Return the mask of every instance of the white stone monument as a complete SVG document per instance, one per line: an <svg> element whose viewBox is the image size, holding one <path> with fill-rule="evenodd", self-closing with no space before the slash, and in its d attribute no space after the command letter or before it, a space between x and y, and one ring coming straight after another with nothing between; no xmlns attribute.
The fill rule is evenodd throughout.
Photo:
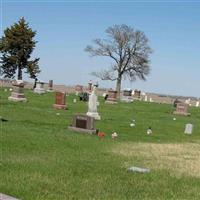
<svg viewBox="0 0 200 200"><path fill-rule="evenodd" d="M40 94L44 94L45 92L44 86L44 82L40 82L42 81L36 83L36 88L34 89L34 93Z"/></svg>
<svg viewBox="0 0 200 200"><path fill-rule="evenodd" d="M144 101L147 102L148 100L148 96L146 94L145 97Z"/></svg>
<svg viewBox="0 0 200 200"><path fill-rule="evenodd" d="M199 107L200 102L198 100L196 103L196 107Z"/></svg>
<svg viewBox="0 0 200 200"><path fill-rule="evenodd" d="M193 128L193 124L186 124L184 133L187 134L192 134Z"/></svg>
<svg viewBox="0 0 200 200"><path fill-rule="evenodd" d="M95 93L96 89L96 87L93 87L92 93L89 95L88 110L89 111L85 114L87 115L96 119L96 120L100 120L101 118L98 113L97 110L97 97Z"/></svg>

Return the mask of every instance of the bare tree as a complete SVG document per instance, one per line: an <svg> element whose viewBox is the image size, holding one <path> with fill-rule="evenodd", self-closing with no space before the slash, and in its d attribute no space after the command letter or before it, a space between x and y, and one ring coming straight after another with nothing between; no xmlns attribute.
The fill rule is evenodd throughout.
<svg viewBox="0 0 200 200"><path fill-rule="evenodd" d="M144 33L140 31L136 30L129 26L125 25L115 25L108 28L106 31L108 39L98 39L94 40L95 47L90 45L86 47L85 51L89 52L91 56L103 56L111 58L113 62L109 69L105 69L99 72L92 72L92 76L93 75L103 80L107 80L116 81L116 88L118 95L120 94L122 78L129 78L130 81L134 81L138 78L142 80L146 80L146 76L148 75L150 71L149 60L149 56L152 51L148 44L148 40Z"/></svg>

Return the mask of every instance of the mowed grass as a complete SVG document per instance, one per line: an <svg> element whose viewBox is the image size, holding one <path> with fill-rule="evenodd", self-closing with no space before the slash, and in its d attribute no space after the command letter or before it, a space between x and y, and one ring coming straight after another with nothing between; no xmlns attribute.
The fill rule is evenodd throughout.
<svg viewBox="0 0 200 200"><path fill-rule="evenodd" d="M144 199L148 200L169 199L200 199L200 108L190 107L191 117L176 116L172 115L173 109L172 105L141 102L127 103L119 103L115 105L104 104L102 97L98 109L102 119L96 122L96 127L106 133L106 137L101 140L96 136L85 135L71 132L66 128L72 121L73 113L87 113L87 104L83 102L72 103L75 95L67 95L67 102L68 110L55 110L51 107L54 102L54 93L47 93L43 95L38 95L29 90L26 90L27 103L8 102L7 98L10 93L0 89L0 115L9 120L8 122L1 122L1 153L0 192L14 196L23 200L52 200L85 199ZM127 168L132 166L145 167L151 168L151 172L147 174L140 174L127 172ZM193 135L184 135L185 123L194 123ZM114 130L120 135L117 140L113 141L110 136ZM147 137L146 130L150 125L153 130L153 135ZM135 119L135 128L128 125ZM176 117L176 122L172 119Z"/></svg>

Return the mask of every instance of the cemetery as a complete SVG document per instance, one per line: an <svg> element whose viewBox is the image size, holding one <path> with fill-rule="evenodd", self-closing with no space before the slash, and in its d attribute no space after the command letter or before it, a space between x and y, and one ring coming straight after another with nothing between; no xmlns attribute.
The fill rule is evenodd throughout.
<svg viewBox="0 0 200 200"><path fill-rule="evenodd" d="M29 88L23 91L28 101L24 102L7 101L12 91L0 88L1 117L7 120L1 122L2 137L1 144L3 150L1 175L2 181L0 185L2 193L21 199L88 199L92 198L103 199L132 199L133 195L137 199L160 199L164 196L170 199L188 199L192 197L199 200L200 156L199 146L200 142L200 109L194 106L188 108L189 116L172 114L176 110L172 104L161 104L142 101L125 102L115 99L114 103L108 104L102 96L98 96L99 105L96 110L101 117L100 121L86 115L88 111L88 101L80 101L75 92L64 95L65 103L56 90L39 95ZM72 101L77 98L76 104Z"/></svg>
<svg viewBox="0 0 200 200"><path fill-rule="evenodd" d="M200 122L199 57L199 12L196 5L189 2L183 6L178 2L162 2L134 2L94 1L57 2L53 1L2 1L0 5L2 12L1 16L2 34L0 38L0 175L0 200L144 200L200 200ZM109 23L110 25L102 32Z"/></svg>

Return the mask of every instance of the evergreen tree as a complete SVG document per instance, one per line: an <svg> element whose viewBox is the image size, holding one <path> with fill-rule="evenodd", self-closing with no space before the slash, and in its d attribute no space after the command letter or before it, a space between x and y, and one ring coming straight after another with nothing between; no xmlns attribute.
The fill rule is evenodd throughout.
<svg viewBox="0 0 200 200"><path fill-rule="evenodd" d="M24 18L21 18L20 20L9 28L5 28L4 34L0 40L0 48L1 56L0 60L1 68L0 74L6 78L14 78L16 73L17 73L17 79L22 80L22 73L25 68L25 73L29 73L30 77L35 79L40 71L38 63L39 59L40 58L36 58L32 60L31 59L31 55L34 49L37 42L33 39L36 34L36 32L32 30L26 22Z"/></svg>

